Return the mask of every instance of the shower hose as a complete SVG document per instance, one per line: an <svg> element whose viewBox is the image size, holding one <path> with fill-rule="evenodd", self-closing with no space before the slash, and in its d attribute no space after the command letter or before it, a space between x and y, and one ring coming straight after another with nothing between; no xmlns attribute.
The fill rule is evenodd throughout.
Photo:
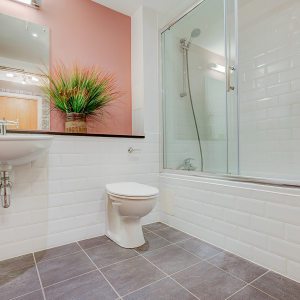
<svg viewBox="0 0 300 300"><path fill-rule="evenodd" d="M188 50L184 50L186 51L186 57L187 75L187 80L189 92L191 105L193 115L196 129L199 145L200 154L201 158L201 172L203 172L203 158L201 142L196 118L194 109L192 97L190 83L189 69L189 65L188 60L189 62L188 54Z"/></svg>

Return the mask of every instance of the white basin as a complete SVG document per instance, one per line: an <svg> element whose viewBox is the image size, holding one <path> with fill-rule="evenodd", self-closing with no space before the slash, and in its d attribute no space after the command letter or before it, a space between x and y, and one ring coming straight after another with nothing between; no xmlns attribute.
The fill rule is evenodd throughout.
<svg viewBox="0 0 300 300"><path fill-rule="evenodd" d="M9 171L13 165L19 165L23 164L28 163L35 160L42 155L46 153L49 149L53 141L54 137L49 135L41 135L31 134L26 135L24 134L8 134L6 135L0 135L0 171Z"/></svg>

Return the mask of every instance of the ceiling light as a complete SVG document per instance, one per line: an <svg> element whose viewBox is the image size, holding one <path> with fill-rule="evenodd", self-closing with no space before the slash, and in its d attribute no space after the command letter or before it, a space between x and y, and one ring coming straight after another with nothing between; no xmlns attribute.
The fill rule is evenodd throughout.
<svg viewBox="0 0 300 300"><path fill-rule="evenodd" d="M210 68L216 71L223 73L225 73L225 67L214 63L210 63L209 66Z"/></svg>
<svg viewBox="0 0 300 300"><path fill-rule="evenodd" d="M11 78L17 76L15 74L11 73L7 73L6 76Z"/></svg>
<svg viewBox="0 0 300 300"><path fill-rule="evenodd" d="M12 1L29 6L33 8L39 9L39 4L35 1L37 0L10 0Z"/></svg>
<svg viewBox="0 0 300 300"><path fill-rule="evenodd" d="M30 34L33 36L31 37L38 38L38 34L34 33Z"/></svg>

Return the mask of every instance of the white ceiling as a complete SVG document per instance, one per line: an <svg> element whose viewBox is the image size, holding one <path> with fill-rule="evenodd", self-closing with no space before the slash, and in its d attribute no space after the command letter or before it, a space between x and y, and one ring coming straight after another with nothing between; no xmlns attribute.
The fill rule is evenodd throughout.
<svg viewBox="0 0 300 300"><path fill-rule="evenodd" d="M195 28L201 28L201 34L200 38L194 39L194 43L199 46L218 54L224 56L224 34L223 11L223 0L211 0L209 1L204 1L201 6L191 12L189 15L182 19L172 27L173 34L177 36L185 37L189 38L191 31ZM160 16L159 16L164 22L161 27L172 20L189 7L199 1L191 0L91 0L93 1L127 15L132 16L139 7L143 5L159 12Z"/></svg>
<svg viewBox="0 0 300 300"><path fill-rule="evenodd" d="M91 0L100 4L110 8L126 15L131 16L143 5L157 11L163 15L169 14L171 10L174 11L174 17L182 11L197 1L195 0Z"/></svg>

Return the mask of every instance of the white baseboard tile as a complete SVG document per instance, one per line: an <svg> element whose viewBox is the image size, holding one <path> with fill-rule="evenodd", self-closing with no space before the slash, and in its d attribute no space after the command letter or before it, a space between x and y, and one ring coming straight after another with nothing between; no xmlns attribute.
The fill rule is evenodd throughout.
<svg viewBox="0 0 300 300"><path fill-rule="evenodd" d="M282 257L260 249L254 247L253 250L253 261L256 263L273 270L281 274L286 275L287 273L287 259Z"/></svg>
<svg viewBox="0 0 300 300"><path fill-rule="evenodd" d="M299 282L300 282L300 264L289 260L287 262L287 273L288 277L289 277Z"/></svg>
<svg viewBox="0 0 300 300"><path fill-rule="evenodd" d="M244 243L230 238L226 238L226 249L231 252L236 254L249 260L252 260L253 252L253 247L249 245Z"/></svg>

